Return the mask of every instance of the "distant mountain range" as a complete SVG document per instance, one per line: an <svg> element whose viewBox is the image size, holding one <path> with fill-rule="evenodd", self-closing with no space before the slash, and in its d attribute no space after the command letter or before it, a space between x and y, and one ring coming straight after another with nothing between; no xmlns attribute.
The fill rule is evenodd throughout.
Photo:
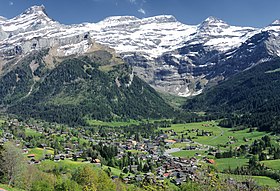
<svg viewBox="0 0 280 191"><path fill-rule="evenodd" d="M163 15L141 19L131 16L116 16L107 18L97 23L86 23L74 25L63 25L49 18L43 6L33 6L18 16L11 19L0 18L0 61L2 68L12 59L19 59L34 50L40 50L44 48L53 48L52 54L58 56L80 55L91 51L91 42L97 42L115 49L126 62L133 66L134 73L153 87L158 90L186 97L199 94L206 88L212 86L236 73L244 70L273 57L280 55L279 39L280 27L280 22L276 21L264 28L260 29L249 27L243 27L231 26L219 19L210 17L198 25L188 25L178 22L173 16Z"/></svg>

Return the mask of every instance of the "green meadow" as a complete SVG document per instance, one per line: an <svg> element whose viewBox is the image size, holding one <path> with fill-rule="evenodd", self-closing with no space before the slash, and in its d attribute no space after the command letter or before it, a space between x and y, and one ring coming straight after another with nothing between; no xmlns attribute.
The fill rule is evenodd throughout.
<svg viewBox="0 0 280 191"><path fill-rule="evenodd" d="M259 185L262 186L266 186L275 188L279 188L280 185L279 182L276 181L268 177L264 176L257 176L241 175L225 174L220 173L219 176L221 179L225 179L232 178L237 181L253 180L254 181Z"/></svg>
<svg viewBox="0 0 280 191"><path fill-rule="evenodd" d="M70 159L64 159L66 160L61 160L56 162L51 160L47 160L43 161L39 164L38 163L38 168L45 171L51 170L55 168L58 168L63 169L67 171L72 171L80 167L87 165L90 165L99 168L96 164L87 162L82 162L82 160L74 161ZM113 167L109 167L105 165L102 165L102 167L100 166L103 170L110 168L112 174L115 175L119 176L122 172L121 170Z"/></svg>
<svg viewBox="0 0 280 191"><path fill-rule="evenodd" d="M165 120L169 120L171 119L166 119L150 120L145 120L147 119L139 120L134 120L130 119L129 121L116 121L108 122L96 120L87 119L89 120L86 120L88 125L95 126L100 126L117 127L124 126L135 125L139 125L140 123L144 123L160 121Z"/></svg>
<svg viewBox="0 0 280 191"><path fill-rule="evenodd" d="M221 159L215 159L215 164L212 166L214 166L220 171L226 170L230 168L231 169L235 169L237 167L243 166L248 164L249 159L241 158L223 158Z"/></svg>
<svg viewBox="0 0 280 191"><path fill-rule="evenodd" d="M262 161L260 162L266 166L266 167L277 170L280 170L280 159L276 160L270 160Z"/></svg>
<svg viewBox="0 0 280 191"><path fill-rule="evenodd" d="M51 149L45 148L47 149L39 148L33 148L29 150L28 154L26 154L26 156L30 154L35 154L35 159L38 160L43 158L45 154L52 154L53 156L54 152L53 149Z"/></svg>
<svg viewBox="0 0 280 191"><path fill-rule="evenodd" d="M171 127L165 128L159 128L163 131L168 134L170 140L171 139L191 138L192 142L182 142L176 143L170 146L172 148L179 148L184 149L188 146L198 146L199 150L183 150L175 152L170 155L177 157L195 157L198 159L202 160L203 157L212 158L215 160L215 164L211 165L220 172L222 172L228 169L234 169L248 164L249 159L244 157L234 158L225 158L217 159L212 155L208 155L211 151L208 149L211 147L218 148L222 151L229 150L231 146L233 149L238 147L241 145L248 145L252 144L254 140L259 139L268 134L265 132L260 132L255 130L249 133L249 129L231 131L233 130L229 128L223 128L218 126L218 122L214 121L206 121L208 122L203 122L183 124L172 124ZM268 177L260 176L253 176L252 179L256 181L260 185L268 185L272 187L278 187L279 185L276 181ZM268 160L260 162L267 167L273 169L280 170L280 160ZM213 134L209 136L201 136L201 131L207 132L211 132ZM271 135L271 139L274 140L278 138ZM228 176L233 176L242 179L241 176L231 175ZM272 144L276 144L278 143L272 140ZM174 136L174 132L176 133Z"/></svg>
<svg viewBox="0 0 280 191"><path fill-rule="evenodd" d="M140 121L132 120L125 122L117 122L119 121L113 122L107 122L95 120L87 120L87 122L89 125L96 126L103 126L116 127L125 126L133 124L137 124L136 125L140 124Z"/></svg>
<svg viewBox="0 0 280 191"><path fill-rule="evenodd" d="M170 138L180 138L184 135L184 138L191 137L193 141L201 144L206 145L213 146L224 145L228 142L231 141L231 137L235 139L235 142L231 144L233 146L232 147L241 145L242 144L249 144L243 140L247 139L250 142L252 142L256 139L258 139L268 133L255 131L251 132L250 133L248 129L237 131L232 131L232 129L228 128L223 128L218 126L218 122L210 121L212 122L200 122L196 123L178 124L172 124L171 127L165 128L161 128L159 129L165 131L172 130L177 133L177 136L170 136ZM191 130L199 130L199 132L205 131L213 133L213 135L211 136L197 136L197 132ZM180 147L184 147L184 144L181 144ZM189 129L192 132L188 132ZM171 147L175 147L177 146L173 146Z"/></svg>
<svg viewBox="0 0 280 191"><path fill-rule="evenodd" d="M35 130L28 128L26 128L25 131L26 136L32 136L37 137L41 136L41 134Z"/></svg>
<svg viewBox="0 0 280 191"><path fill-rule="evenodd" d="M189 157L187 158L193 157L200 158L202 157L198 157L197 154L201 155L202 156L206 156L208 152L209 151L195 150L180 150L182 151L175 152L171 154L172 156L177 157Z"/></svg>

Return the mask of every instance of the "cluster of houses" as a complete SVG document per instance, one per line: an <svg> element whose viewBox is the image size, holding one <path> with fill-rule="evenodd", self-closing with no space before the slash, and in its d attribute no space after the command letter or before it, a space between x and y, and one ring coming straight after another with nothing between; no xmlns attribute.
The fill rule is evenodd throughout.
<svg viewBox="0 0 280 191"><path fill-rule="evenodd" d="M140 155L141 160L147 160L147 158L151 158L155 161L160 164L156 169L155 168L153 173L149 172L150 173L139 173L138 170L138 165L131 165L127 167L132 171L129 171L134 173L132 174L131 174L123 179L126 183L133 183L145 180L151 182L161 185L165 178L166 179L170 179L174 184L179 185L184 182L188 180L195 180L197 177L197 168L199 168L198 161L195 157L189 158L185 158L173 157L169 155L160 155L160 156L156 154L156 153L152 155L148 154L146 156L142 155Z"/></svg>
<svg viewBox="0 0 280 191"><path fill-rule="evenodd" d="M138 182L143 180L155 183L161 186L164 179L169 179L177 185L188 180L193 180L197 178L196 169L201 166L197 164L199 160L194 157L190 158L184 158L174 157L166 153L162 148L167 148L180 140L166 139L169 137L165 134L157 136L154 140L144 139L139 142L129 139L123 142L113 143L117 145L119 153L117 157L118 159L122 158L126 151L131 150L138 153L137 156L141 161L150 161L154 163L160 164L154 171L153 173L138 173L138 165L131 165L127 167L133 174L124 178L124 182L131 183ZM161 144L164 143L164 146Z"/></svg>
<svg viewBox="0 0 280 191"><path fill-rule="evenodd" d="M143 139L137 142L132 137L129 139L119 139L120 136L115 132L109 132L107 138L105 139L96 132L94 138L85 133L85 130L81 129L80 133L82 138L93 144L98 144L101 142L105 144L116 146L118 150L117 159L121 159L125 154L128 151L132 150L138 153L139 160L146 161L152 161L153 163L157 163L157 168L148 173L138 172L138 165L131 165L127 167L131 171L130 175L123 178L124 181L128 183L132 183L136 181L151 181L161 185L164 179L169 179L177 185L188 180L193 180L197 178L197 168L199 168L198 159L194 157L190 158L182 158L174 157L166 153L164 149L170 148L171 145L178 142L192 142L188 139L167 139L171 136L169 134L176 137L176 132L165 132L156 137L152 140L148 139ZM23 153L27 155L30 164L39 164L43 160L52 160L56 162L63 160L74 160L82 157L84 150L73 149L66 147L62 151L53 155L46 153L39 161L35 154L28 153L29 147L28 143L23 146ZM47 132L45 128L38 125L26 125L15 120L8 123L9 126L22 126L33 130L47 137L55 134L69 136L70 132L49 128L48 128ZM14 135L9 132L3 132L0 140L0 144L11 139L14 139ZM97 165L101 165L101 160L97 158L90 158L83 158L85 162L95 163ZM190 146L185 148L188 150L197 150L201 148L198 146ZM41 149L45 149L51 145L40 144ZM212 132L203 132L206 136ZM75 147L79 145L75 142ZM100 137L100 139L96 138L96 137Z"/></svg>
<svg viewBox="0 0 280 191"><path fill-rule="evenodd" d="M163 165L157 169L157 176L171 179L176 185L180 185L183 181L184 182L188 180L195 180L197 177L196 171L198 167L197 159L194 157L188 159L188 158L167 157L166 157L164 158L163 159Z"/></svg>

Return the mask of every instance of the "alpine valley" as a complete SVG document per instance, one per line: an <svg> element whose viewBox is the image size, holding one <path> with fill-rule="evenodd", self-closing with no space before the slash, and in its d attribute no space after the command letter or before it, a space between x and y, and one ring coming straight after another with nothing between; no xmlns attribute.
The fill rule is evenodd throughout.
<svg viewBox="0 0 280 191"><path fill-rule="evenodd" d="M87 23L72 25L63 25L47 16L44 6L33 6L21 14L11 19L0 18L0 47L1 101L3 108L17 113L28 109L34 101L37 105L41 102L47 107L52 102L58 104L60 99L64 99L63 103L69 105L73 100L73 93L80 98L75 104L88 97L83 92L78 90L86 79L95 79L96 84L101 74L107 77L110 82L109 89L113 86L119 90L123 87L128 87L136 81L142 83L141 79L160 92L186 97L200 94L203 90L216 85L220 82L254 66L270 60L280 55L280 22L276 21L264 28L260 29L249 27L230 26L225 22L211 16L198 25L188 25L178 22L173 16L164 15L141 19L131 16L116 16L107 18L97 23ZM115 111L108 110L108 115L96 118L126 116ZM107 100L111 104L123 100L113 93ZM145 86L160 102L165 103L151 88ZM62 90L56 83L52 83L52 79L61 79ZM155 106L159 104L151 103L156 100L145 98L149 103ZM70 87L69 91L63 87L75 86L77 92ZM88 88L93 91L91 86L84 88L90 95ZM92 75L91 70L101 73ZM162 111L154 107L154 111ZM19 102L22 108L18 109ZM13 105L18 106L13 110ZM65 60L71 60L68 64ZM95 92L101 92L96 88ZM133 114L135 118L139 114ZM42 86L46 86L44 91ZM49 85L54 87L50 89Z"/></svg>
<svg viewBox="0 0 280 191"><path fill-rule="evenodd" d="M125 190L140 191L144 190L175 191L194 190L225 191L234 190L255 191L280 190L280 168L280 116L280 19L271 24L263 28L232 26L217 18L211 16L197 25L183 24L170 15L163 15L140 19L133 16L117 16L109 17L97 23L87 23L68 25L62 24L50 18L47 14L44 6L33 6L14 18L8 19L0 16L0 190L21 190L40 191L44 190L69 191L90 190L94 191Z"/></svg>

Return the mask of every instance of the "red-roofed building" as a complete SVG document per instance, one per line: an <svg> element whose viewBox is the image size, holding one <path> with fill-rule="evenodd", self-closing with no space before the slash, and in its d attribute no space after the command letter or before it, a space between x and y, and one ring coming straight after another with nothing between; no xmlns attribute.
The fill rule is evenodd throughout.
<svg viewBox="0 0 280 191"><path fill-rule="evenodd" d="M165 177L169 177L170 173L164 173L163 176Z"/></svg>
<svg viewBox="0 0 280 191"><path fill-rule="evenodd" d="M35 154L30 154L26 156L29 158L34 158L35 156Z"/></svg>
<svg viewBox="0 0 280 191"><path fill-rule="evenodd" d="M215 164L215 163L214 159L205 159L207 163L214 164Z"/></svg>

